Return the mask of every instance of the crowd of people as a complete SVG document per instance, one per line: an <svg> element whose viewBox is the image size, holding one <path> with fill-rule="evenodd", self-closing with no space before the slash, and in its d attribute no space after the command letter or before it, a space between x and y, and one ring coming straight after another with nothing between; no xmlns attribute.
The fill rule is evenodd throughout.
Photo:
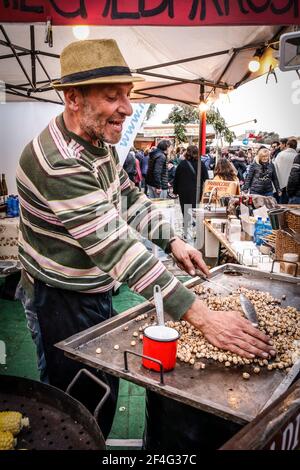
<svg viewBox="0 0 300 470"><path fill-rule="evenodd" d="M273 196L280 204L300 204L300 150L297 151L297 140L293 138L283 138L278 141L274 141L270 147L263 145L255 149L250 148L246 151L241 149L235 151L223 149L218 159L215 149L206 148L206 153L201 158L201 183L200 194L202 193L205 181L211 176L215 180L233 181L237 183L234 195L238 195L242 192L265 196ZM163 139L154 147L149 150L136 150L132 148L128 155L124 164L124 168L132 181L150 197L164 199L178 195L182 212L184 204L195 207L196 203L198 156L198 147L194 145L174 148L169 140Z"/></svg>

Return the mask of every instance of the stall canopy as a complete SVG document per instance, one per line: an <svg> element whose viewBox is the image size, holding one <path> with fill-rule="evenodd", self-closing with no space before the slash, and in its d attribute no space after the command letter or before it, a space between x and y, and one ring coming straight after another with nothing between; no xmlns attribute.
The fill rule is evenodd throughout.
<svg viewBox="0 0 300 470"><path fill-rule="evenodd" d="M89 38L112 38L116 39L131 69L145 78L145 82L139 82L135 87L132 99L139 102L168 103L175 102L197 105L200 99L214 98L220 93L233 89L263 73L269 73L276 64L276 42L280 34L288 28L279 24L291 25L299 23L299 0L291 1L283 0L259 2L250 0L230 1L161 0L149 1L134 0L127 2L121 0L56 2L52 1L8 1L0 2L0 18L2 22L0 34L0 79L6 83L7 99L12 100L36 99L62 103L62 97L48 86L50 81L60 77L59 54L66 45L75 40L72 30L74 24L91 24ZM262 65L258 73L249 73L248 68L249 60L255 55L260 57ZM53 48L45 43L45 25L47 20L53 24Z"/></svg>

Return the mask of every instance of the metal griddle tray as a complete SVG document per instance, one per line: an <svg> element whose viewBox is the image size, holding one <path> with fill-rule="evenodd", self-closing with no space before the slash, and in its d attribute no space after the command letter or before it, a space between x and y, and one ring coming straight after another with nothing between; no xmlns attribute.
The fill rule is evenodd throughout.
<svg viewBox="0 0 300 470"><path fill-rule="evenodd" d="M142 342L137 338L133 338L132 334L149 319L136 322L135 317L147 312L149 317L155 312L150 303L146 302L100 324L75 335L57 344L58 348L62 349L68 357L135 383L165 396L238 423L245 424L256 417L278 387L286 377L287 372L281 370L269 371L264 369L258 374L252 374L249 382L242 379L242 371L252 371L251 366L225 368L223 365L210 360L202 359L207 365L204 370L196 370L190 365L178 361L173 371L162 374L148 370L142 367L140 357L126 352L128 350L138 354L142 354ZM215 268L211 271L213 279L229 288L234 290L241 286L246 288L269 292L276 298L286 297L282 305L293 306L300 310L300 279L285 275L263 272L255 269L233 264L227 264ZM199 284L211 288L209 284L198 277L189 281L185 285L189 288ZM132 339L136 339L136 346L130 346ZM101 347L102 353L96 354L97 347ZM128 326L128 331L124 331L124 325ZM114 345L119 345L119 349L115 350ZM166 314L166 320L171 319ZM219 290L220 294L227 295ZM218 289L213 288L216 293Z"/></svg>

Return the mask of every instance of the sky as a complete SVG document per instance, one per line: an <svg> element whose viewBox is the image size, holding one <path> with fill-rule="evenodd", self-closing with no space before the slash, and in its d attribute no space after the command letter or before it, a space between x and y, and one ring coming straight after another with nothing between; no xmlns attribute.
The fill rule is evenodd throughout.
<svg viewBox="0 0 300 470"><path fill-rule="evenodd" d="M234 125L232 129L236 135L243 134L246 130L277 132L280 137L300 136L300 79L295 72L282 72L277 69L276 72L278 83L276 83L274 77L270 76L267 85L265 75L244 85L231 93L229 98L225 98L224 102L216 101L216 105L229 126ZM159 124L167 117L173 105L158 105L156 112L147 123L152 124ZM236 126L235 125L247 121L253 120L257 118L257 124L252 122Z"/></svg>

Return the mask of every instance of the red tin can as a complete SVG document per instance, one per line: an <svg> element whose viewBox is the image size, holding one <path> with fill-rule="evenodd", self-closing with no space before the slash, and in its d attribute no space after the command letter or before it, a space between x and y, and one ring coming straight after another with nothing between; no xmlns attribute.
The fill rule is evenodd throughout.
<svg viewBox="0 0 300 470"><path fill-rule="evenodd" d="M145 329L143 335L143 354L152 358L158 360L162 363L164 371L168 371L174 369L176 363L177 345L179 334L175 329L161 325L150 326ZM158 364L150 360L143 358L142 363L145 368L160 371L160 368Z"/></svg>

